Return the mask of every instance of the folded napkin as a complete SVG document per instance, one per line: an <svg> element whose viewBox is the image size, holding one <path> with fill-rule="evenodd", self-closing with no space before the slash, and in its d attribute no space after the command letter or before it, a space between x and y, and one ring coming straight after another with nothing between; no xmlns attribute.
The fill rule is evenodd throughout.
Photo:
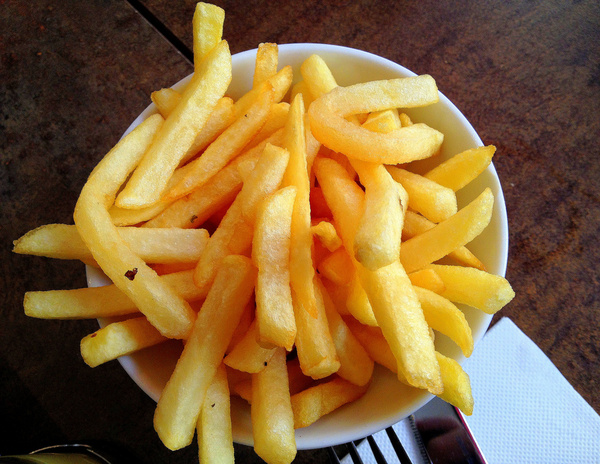
<svg viewBox="0 0 600 464"><path fill-rule="evenodd" d="M509 319L505 317L492 327L477 346L472 356L462 365L470 377L475 403L474 412L467 421L488 463L558 463L600 463L600 417L573 388L541 350ZM408 420L393 425L414 464L423 463ZM384 430L374 436L388 463L399 462ZM376 463L367 443L363 442L358 448L365 463Z"/></svg>

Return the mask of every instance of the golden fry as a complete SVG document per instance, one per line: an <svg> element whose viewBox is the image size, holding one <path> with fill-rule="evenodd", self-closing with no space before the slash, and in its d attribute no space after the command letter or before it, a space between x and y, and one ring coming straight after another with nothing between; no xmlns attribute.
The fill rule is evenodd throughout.
<svg viewBox="0 0 600 464"><path fill-rule="evenodd" d="M199 414L207 391L223 358L226 349L240 319L243 311L252 294L255 283L255 270L249 259L241 256L229 256L224 259L219 271L194 324L193 329L187 341L173 373L166 385L158 402L154 418L154 427L163 443L171 450L179 449L191 443Z"/></svg>
<svg viewBox="0 0 600 464"><path fill-rule="evenodd" d="M496 148L491 145L467 150L450 158L428 172L425 177L451 189L456 192L465 186L475 178L488 167L491 162Z"/></svg>
<svg viewBox="0 0 600 464"><path fill-rule="evenodd" d="M361 397L367 391L367 386L361 386L355 385L341 378L337 377L329 381L316 385L292 396L291 400L294 416L294 428L301 428L309 426L320 418L336 409Z"/></svg>
<svg viewBox="0 0 600 464"><path fill-rule="evenodd" d="M359 160L390 164L404 163L434 155L439 149L443 140L443 134L421 123L399 129L386 134L377 133L361 127L345 119L349 115L395 108L407 108L431 104L438 101L438 90L432 77L422 76L376 81L344 87L337 87L315 100L308 111L311 127L316 138L328 148Z"/></svg>
<svg viewBox="0 0 600 464"><path fill-rule="evenodd" d="M330 330L340 364L337 375L356 385L365 385L370 381L373 371L374 364L365 350L349 329L335 308L334 304L321 281L317 277L316 282L322 297Z"/></svg>
<svg viewBox="0 0 600 464"><path fill-rule="evenodd" d="M257 87L265 81L272 77L277 73L278 63L278 46L274 43L261 43L258 48L256 58L255 68L253 82L253 87Z"/></svg>
<svg viewBox="0 0 600 464"><path fill-rule="evenodd" d="M259 335L258 330L257 320L255 319L250 326L242 339L236 344L228 355L224 359L224 363L233 369L253 374L262 371L275 352L275 348L263 348L257 341Z"/></svg>
<svg viewBox="0 0 600 464"><path fill-rule="evenodd" d="M83 338L80 347L83 360L91 367L95 367L106 362L157 344L167 340L167 338L160 334L148 321L145 317L138 317L118 322L114 322L99 330Z"/></svg>
<svg viewBox="0 0 600 464"><path fill-rule="evenodd" d="M207 147L202 156L186 165L186 175L164 195L167 200L175 200L188 194L206 182L217 173L242 151L244 147L260 129L264 124L269 114L273 96L272 88L258 94L254 104L249 107L248 112L238 117L228 128L224 130L214 142Z"/></svg>
<svg viewBox="0 0 600 464"><path fill-rule="evenodd" d="M135 209L151 205L160 199L174 170L189 149L220 98L224 95L231 80L231 57L227 43L223 40L201 63L186 88L179 103L169 116L154 141L125 187L118 196L116 202L117 206Z"/></svg>
<svg viewBox="0 0 600 464"><path fill-rule="evenodd" d="M436 265L431 265L430 268L434 270L441 278L444 283L445 288L441 295L446 298L452 301L468 305L479 309L489 314L494 314L501 309L514 298L515 294L510 284L505 278L482 271L477 269L458 266Z"/></svg>
<svg viewBox="0 0 600 464"><path fill-rule="evenodd" d="M230 395L225 366L221 364L217 370L215 376L206 393L202 410L196 425L199 450L199 463L234 464L234 453L230 407Z"/></svg>
<svg viewBox="0 0 600 464"><path fill-rule="evenodd" d="M285 350L278 347L267 365L261 372L252 375L252 388L251 417L255 452L267 462L284 464L291 463L296 455L296 446L294 430L294 419L290 397L288 376L285 357Z"/></svg>
<svg viewBox="0 0 600 464"><path fill-rule="evenodd" d="M117 191L144 154L162 124L162 119L158 114L149 118L123 139L106 155L93 172L84 186L75 208L74 220L81 237L97 262L106 274L121 291L131 298L139 309L163 335L173 338L184 338L190 330L194 319L194 313L187 303L169 287L163 283L157 274L138 256L132 252L121 237L110 219L108 208L113 202Z"/></svg>
<svg viewBox="0 0 600 464"><path fill-rule="evenodd" d="M389 166L387 169L396 182L402 185L408 195L410 208L420 213L433 222L437 223L446 219L453 215L457 212L457 203L456 196L453 190L436 183L423 176L418 175L397 167Z"/></svg>
<svg viewBox="0 0 600 464"><path fill-rule="evenodd" d="M494 198L490 189L486 188L478 197L451 217L440 223L433 228L404 242L401 251L401 261L407 272L412 272L440 259L460 247L468 243L481 233L489 223L491 218Z"/></svg>
<svg viewBox="0 0 600 464"><path fill-rule="evenodd" d="M222 37L225 14L224 10L218 6L202 2L197 2L192 22L193 30L193 49L195 70L198 71L202 62L211 50L221 42Z"/></svg>
<svg viewBox="0 0 600 464"><path fill-rule="evenodd" d="M372 272L356 262L357 273L360 281L367 295L377 322L390 346L398 363L398 372L408 380L411 385L427 389L435 394L441 392L441 378L433 344L418 299L402 265L398 261ZM353 220L353 215L362 209L363 193L349 176L343 167L331 160L323 158L316 161L315 168L317 177L340 230L346 248L352 249L354 238L353 232L356 227Z"/></svg>
<svg viewBox="0 0 600 464"><path fill-rule="evenodd" d="M296 187L289 186L265 198L258 208L257 218L253 242L252 257L258 269L256 293L256 313L258 333L261 343L284 347L288 351L292 350L296 335L296 325L290 285L290 248L292 215L296 193Z"/></svg>

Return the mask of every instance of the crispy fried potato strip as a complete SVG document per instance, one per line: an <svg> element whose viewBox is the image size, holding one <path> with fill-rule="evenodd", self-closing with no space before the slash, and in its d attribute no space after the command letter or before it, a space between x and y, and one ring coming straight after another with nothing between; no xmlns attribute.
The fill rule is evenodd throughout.
<svg viewBox="0 0 600 464"><path fill-rule="evenodd" d="M185 338L193 325L194 312L183 298L162 282L158 275L137 255L133 253L112 223L108 211L119 188L144 155L162 125L162 118L158 115L153 115L120 141L104 158L92 173L83 188L75 208L74 216L75 224L84 242L96 261L114 284L130 298L148 319L163 335L173 338Z"/></svg>

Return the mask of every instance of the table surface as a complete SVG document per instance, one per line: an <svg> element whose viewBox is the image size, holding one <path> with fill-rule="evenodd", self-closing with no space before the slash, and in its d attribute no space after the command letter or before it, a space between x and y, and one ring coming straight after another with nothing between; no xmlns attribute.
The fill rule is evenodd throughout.
<svg viewBox="0 0 600 464"><path fill-rule="evenodd" d="M599 274L600 156L600 4L594 0L529 2L516 0L395 2L391 1L322 2L305 0L277 3L255 0L216 2L226 10L224 34L233 53L256 47L261 42L321 42L358 48L386 57L420 74L433 74L441 91L467 116L485 143L498 147L494 162L504 189L510 229L510 250L507 276L518 295L501 313L511 318L550 358L584 399L600 412L599 376L600 302ZM191 72L192 66L180 49L191 48L193 2L101 0L3 0L0 9L0 180L2 207L0 218L2 290L0 364L0 455L61 441L90 440L123 445L143 462L197 462L195 446L173 453L160 444L152 425L154 405L115 362L92 369L85 365L79 355L79 340L97 328L95 321L48 321L26 318L22 308L23 294L29 290L65 289L86 286L81 263L14 255L11 242L29 230L46 223L71 223L74 204L90 171L149 102L150 92L174 83ZM324 450L299 452L296 463L326 462ZM238 462L261 462L248 447L235 445ZM146 8L162 25L154 28L140 12Z"/></svg>

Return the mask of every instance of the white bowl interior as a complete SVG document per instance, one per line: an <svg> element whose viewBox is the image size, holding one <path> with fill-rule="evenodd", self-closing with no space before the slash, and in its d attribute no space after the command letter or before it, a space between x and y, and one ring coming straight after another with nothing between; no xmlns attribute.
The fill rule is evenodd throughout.
<svg viewBox="0 0 600 464"><path fill-rule="evenodd" d="M403 419L432 399L430 394L401 384L388 370L377 366L369 391L359 400L337 410L308 427L296 431L297 449L313 449L343 443L367 436ZM371 80L411 76L415 74L391 61L366 52L344 47L319 44L290 44L279 46L280 65L293 65L296 81L300 79L299 68L302 62L312 54L318 54L328 63L338 83L343 86ZM492 164L482 175L457 194L460 208L478 195L486 187L490 187L495 195L495 202L492 221L485 231L468 246L484 263L490 272L505 276L508 251L508 232L506 210L500 182ZM444 159L469 148L483 145L475 130L461 113L444 95L440 95L440 101L432 106L406 111L415 122L424 122L445 134L445 138L441 155ZM133 380L152 398L157 401L181 351L181 342L174 341L147 349L133 355L120 358L120 363ZM256 49L233 55L233 80L227 94L237 98L251 88ZM249 406L238 398L232 398L232 416L234 441L251 446L252 440ZM482 338L493 317L472 308L462 307L473 332L475 344ZM436 335L436 346L439 351L461 362L465 359L459 349L444 335ZM88 267L88 284L92 287L109 283L101 272ZM132 124L126 134L157 109L152 103ZM174 86L184 86L189 76ZM107 321L99 321L103 326Z"/></svg>

